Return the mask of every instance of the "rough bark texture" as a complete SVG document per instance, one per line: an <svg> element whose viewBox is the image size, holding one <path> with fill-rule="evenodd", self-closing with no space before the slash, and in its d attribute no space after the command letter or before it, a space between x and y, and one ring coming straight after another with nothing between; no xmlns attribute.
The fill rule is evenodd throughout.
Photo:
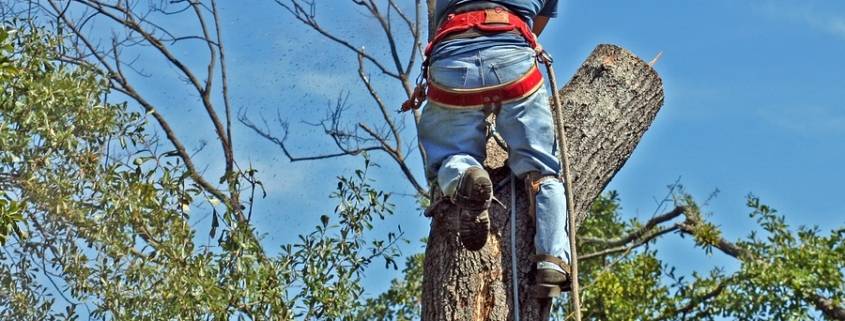
<svg viewBox="0 0 845 321"><path fill-rule="evenodd" d="M575 207L579 223L586 217L589 206L629 157L662 105L664 96L661 79L649 65L626 50L612 45L599 45L561 92L565 110L565 123L573 174ZM487 244L480 252L464 251L459 242L457 232L457 211L448 207L434 213L426 252L422 307L423 321L444 321L513 320L513 302L511 285L510 232L509 210L494 205L491 214L492 232ZM528 295L530 283L533 278L530 257L533 253L534 222L527 216L527 203L522 182L518 180L516 184L517 234L516 244L518 260L519 297L521 320L539 320L538 308L535 300ZM507 153L491 141L488 145L488 158L485 163L494 180L496 197L509 207L511 198L510 173L505 164Z"/></svg>

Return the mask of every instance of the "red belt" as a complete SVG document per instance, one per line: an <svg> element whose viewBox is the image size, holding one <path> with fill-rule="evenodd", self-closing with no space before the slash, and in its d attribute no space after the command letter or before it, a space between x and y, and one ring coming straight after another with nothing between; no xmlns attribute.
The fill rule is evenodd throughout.
<svg viewBox="0 0 845 321"><path fill-rule="evenodd" d="M429 81L428 91L427 95L430 100L446 107L459 108L479 107L487 105L496 105L522 99L532 94L543 85L543 76L535 64L527 73L520 78L507 83L501 84L494 86L470 89L450 89L442 87L433 81Z"/></svg>

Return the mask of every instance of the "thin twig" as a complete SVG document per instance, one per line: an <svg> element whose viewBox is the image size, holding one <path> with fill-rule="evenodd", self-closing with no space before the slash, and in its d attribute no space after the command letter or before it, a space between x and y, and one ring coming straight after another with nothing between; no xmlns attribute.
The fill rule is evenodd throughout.
<svg viewBox="0 0 845 321"><path fill-rule="evenodd" d="M66 15L61 14L57 16L73 33L83 44L91 54L99 63L101 67L106 69L109 78L113 89L117 90L131 98L139 104L146 112L154 118L169 140L184 163L193 180L207 191L222 201L229 203L230 198L205 179L197 169L185 147L177 136L167 120L161 114L157 112L153 105L137 92L132 85L128 82L123 73L109 63L98 48L87 38ZM48 0L48 2L58 14L62 12L55 0ZM120 22L120 18L112 15L112 19L116 19Z"/></svg>
<svg viewBox="0 0 845 321"><path fill-rule="evenodd" d="M386 105L370 81L369 77L365 74L364 67L364 56L359 54L358 57L358 65L359 63L358 73L359 77L366 87L370 95L379 107L382 117L389 128L395 141L395 145L393 148L397 154L401 154L401 139L398 130Z"/></svg>
<svg viewBox="0 0 845 321"><path fill-rule="evenodd" d="M322 28L316 20L313 14L307 12L297 0L290 0L292 7L282 2L282 0L275 0L275 2L284 8L296 18L322 35L327 38L358 54L364 55L366 59L373 63L381 72L395 79L401 79L400 75L387 69L385 66L372 56L363 51L364 50L352 45L349 41L345 40Z"/></svg>
<svg viewBox="0 0 845 321"><path fill-rule="evenodd" d="M407 164L403 155L395 153L395 150L389 149L382 149L395 160L395 162L399 165L400 169L412 185L417 191L420 195L426 198L430 198L427 190L421 186L414 176ZM384 138L379 135L373 130L363 123L359 123L359 127L361 128L371 136L382 144L382 146L386 146L387 143L385 142Z"/></svg>
<svg viewBox="0 0 845 321"><path fill-rule="evenodd" d="M342 152L324 154L309 156L295 156L289 151L285 142L287 135L287 130L281 139L272 135L269 130L261 129L246 117L245 114L241 114L237 119L245 126L253 130L257 134L272 142L281 148L285 156L292 162L328 159L344 156L357 155L363 152L370 151L383 150L383 146L374 146L364 147L340 151Z"/></svg>

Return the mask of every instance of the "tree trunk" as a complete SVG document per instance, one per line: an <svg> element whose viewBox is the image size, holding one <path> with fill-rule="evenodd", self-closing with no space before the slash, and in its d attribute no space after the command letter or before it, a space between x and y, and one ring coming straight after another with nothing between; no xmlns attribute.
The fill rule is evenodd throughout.
<svg viewBox="0 0 845 321"><path fill-rule="evenodd" d="M574 207L580 224L586 216L590 205L629 157L661 107L664 99L662 80L650 66L626 50L612 45L601 45L596 48L570 81L561 91L574 187ZM494 321L513 320L513 294L511 279L514 274L511 268L509 210L494 205L491 211L491 236L484 248L476 253L461 248L457 231L457 211L449 207L434 211L425 259L422 304L422 321L468 321L489 320ZM539 320L537 303L529 294L533 271L530 257L533 253L534 222L527 216L527 203L522 182L516 181L516 244L518 264L519 296L521 320ZM491 141L488 145L488 158L485 163L494 180L495 196L509 207L511 198L510 172L504 164L508 154Z"/></svg>

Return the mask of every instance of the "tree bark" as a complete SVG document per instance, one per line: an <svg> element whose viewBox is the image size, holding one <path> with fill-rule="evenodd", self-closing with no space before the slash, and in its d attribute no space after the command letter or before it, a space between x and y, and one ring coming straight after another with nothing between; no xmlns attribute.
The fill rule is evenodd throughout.
<svg viewBox="0 0 845 321"><path fill-rule="evenodd" d="M600 45L592 53L569 82L560 92L564 106L565 126L573 175L575 211L579 224L585 219L590 205L629 157L661 107L664 99L662 81L651 66L624 49L611 45ZM515 273L519 278L520 320L539 320L538 306L529 293L533 271L530 258L534 253L534 223L527 214L527 202L521 180L516 180L516 243L518 266L516 273L511 270L509 210L494 205L491 211L491 235L484 249L473 253L462 248L458 239L456 209L447 206L433 212L425 259L422 304L422 321L444 321L513 320L513 294L511 279ZM488 144L488 157L485 163L494 180L495 196L509 206L512 192L509 181L511 175L505 164L507 153L491 140Z"/></svg>

